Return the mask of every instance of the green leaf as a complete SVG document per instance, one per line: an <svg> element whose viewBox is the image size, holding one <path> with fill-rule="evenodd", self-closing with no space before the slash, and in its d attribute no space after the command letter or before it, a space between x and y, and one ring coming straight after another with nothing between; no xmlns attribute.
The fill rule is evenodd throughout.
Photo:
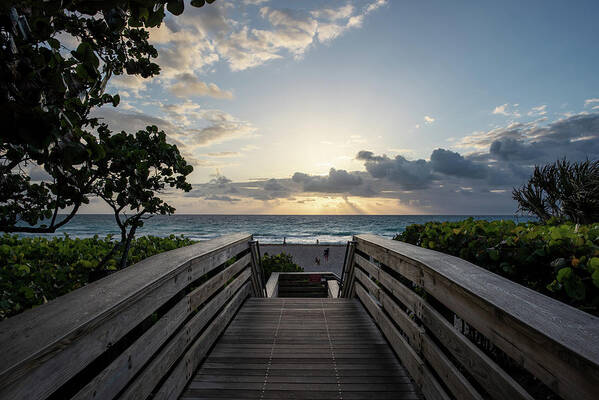
<svg viewBox="0 0 599 400"><path fill-rule="evenodd" d="M560 283L562 283L567 280L572 276L572 268L568 267L558 270L557 279Z"/></svg>
<svg viewBox="0 0 599 400"><path fill-rule="evenodd" d="M576 275L572 275L570 279L566 280L564 283L564 288L568 296L576 300L581 300L585 298L586 293L586 289L581 279Z"/></svg>

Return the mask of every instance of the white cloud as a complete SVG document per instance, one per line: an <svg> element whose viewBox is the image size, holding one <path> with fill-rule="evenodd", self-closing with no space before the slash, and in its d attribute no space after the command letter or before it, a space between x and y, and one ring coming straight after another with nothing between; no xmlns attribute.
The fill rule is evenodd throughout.
<svg viewBox="0 0 599 400"><path fill-rule="evenodd" d="M232 99L233 95L231 91L220 89L215 83L206 83L198 79L195 75L188 73L184 73L175 76L176 83L175 83L168 88L170 92L178 97L205 96L220 99Z"/></svg>
<svg viewBox="0 0 599 400"><path fill-rule="evenodd" d="M539 105L541 106L534 107L526 114L529 116L542 116L547 114L547 105Z"/></svg>
<svg viewBox="0 0 599 400"><path fill-rule="evenodd" d="M514 103L511 107L509 103L506 103L499 106L495 107L493 111L492 112L493 114L500 115L509 116L517 118L521 117L521 115L517 109L512 109L512 107L516 107L519 105Z"/></svg>
<svg viewBox="0 0 599 400"><path fill-rule="evenodd" d="M428 125L433 124L431 123L435 122L435 118L431 117L432 116L425 115L424 118L425 123Z"/></svg>
<svg viewBox="0 0 599 400"><path fill-rule="evenodd" d="M599 98L589 98L591 99L586 99L584 103L585 107L593 103L599 103ZM593 109L595 108L594 106Z"/></svg>

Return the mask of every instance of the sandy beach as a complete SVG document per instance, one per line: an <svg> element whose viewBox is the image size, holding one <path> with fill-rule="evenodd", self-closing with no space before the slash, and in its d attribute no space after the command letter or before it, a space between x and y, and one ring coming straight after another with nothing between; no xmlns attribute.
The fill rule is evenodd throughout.
<svg viewBox="0 0 599 400"><path fill-rule="evenodd" d="M266 253L271 255L278 254L282 252L292 255L294 262L303 268L307 272L315 271L324 272L332 272L341 277L341 272L343 267L346 245L340 244L331 245L291 244L282 245L270 244L260 244L260 249L262 256ZM328 247L329 253L328 261L325 261L324 252ZM315 261L317 256L320 260L320 265L317 265Z"/></svg>

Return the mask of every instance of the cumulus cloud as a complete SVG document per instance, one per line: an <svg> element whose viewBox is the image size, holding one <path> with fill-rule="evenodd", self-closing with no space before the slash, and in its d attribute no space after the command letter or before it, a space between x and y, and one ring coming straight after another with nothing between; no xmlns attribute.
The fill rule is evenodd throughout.
<svg viewBox="0 0 599 400"><path fill-rule="evenodd" d="M429 163L422 159L413 161L408 160L399 154L393 159L385 155L379 156L375 156L371 151L360 151L356 158L365 162L365 167L372 177L382 179L387 179L398 184L404 190L422 189L428 187L435 177L431 172L431 167Z"/></svg>
<svg viewBox="0 0 599 400"><path fill-rule="evenodd" d="M529 116L542 116L547 114L547 105L539 105L541 106L532 107L532 109L526 114Z"/></svg>
<svg viewBox="0 0 599 400"><path fill-rule="evenodd" d="M506 161L519 161L524 162L528 165L552 162L559 158L565 157L571 160L591 159L599 157L599 113L582 113L545 124L541 124L536 122L512 124L503 128L497 128L490 131L464 137L459 144L462 148L475 148L484 153L488 159L497 158Z"/></svg>
<svg viewBox="0 0 599 400"><path fill-rule="evenodd" d="M169 91L178 97L183 97L200 96L211 97L219 99L232 99L233 95L231 91L223 90L213 83L206 83L198 79L194 74L188 73L183 73L175 76L174 78L176 82L168 87Z"/></svg>
<svg viewBox="0 0 599 400"><path fill-rule="evenodd" d="M522 117L520 113L517 109L513 108L518 106L518 104L509 105L511 104L507 103L506 103L495 107L492 113L498 115L510 116L516 118Z"/></svg>
<svg viewBox="0 0 599 400"><path fill-rule="evenodd" d="M292 176L292 181L303 185L303 190L307 192L336 193L344 193L349 192L361 185L363 181L361 176L356 173L352 173L345 170L336 170L335 168L331 168L328 175L322 176L304 174L306 173L297 172Z"/></svg>
<svg viewBox="0 0 599 400"><path fill-rule="evenodd" d="M248 11L241 20L229 15L230 3L224 2L217 2L209 7L204 7L200 12L192 7L176 19L167 17L164 24L157 28L151 30L151 42L159 47L158 63L163 67L162 79L173 79L179 74L205 70L219 61L225 61L233 71L239 71L259 66L270 61L288 56L299 58L317 41L328 42L341 35L347 30L361 26L366 16L387 3L387 0L377 0L360 9L348 4L336 8L326 7L318 7L305 11L280 8L276 2L271 6L265 5L268 1L254 0L244 0L245 5L261 6L256 14L254 9Z"/></svg>
<svg viewBox="0 0 599 400"><path fill-rule="evenodd" d="M487 167L484 165L478 164L464 157L458 153L440 148L433 151L430 158L430 161L433 171L452 176L479 179L487 176Z"/></svg>
<svg viewBox="0 0 599 400"><path fill-rule="evenodd" d="M434 121L435 123L435 118L431 117L432 116L425 115L424 118L425 123L429 125L433 123Z"/></svg>

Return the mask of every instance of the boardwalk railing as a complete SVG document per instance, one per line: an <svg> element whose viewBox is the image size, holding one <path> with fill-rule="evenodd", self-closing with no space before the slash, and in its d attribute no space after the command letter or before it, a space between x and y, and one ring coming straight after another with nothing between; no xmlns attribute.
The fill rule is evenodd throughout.
<svg viewBox="0 0 599 400"><path fill-rule="evenodd" d="M243 302L253 290L255 296L263 297L263 288L252 271L259 271L257 250L250 234L234 234L156 255L48 303L25 312L0 323L0 399L7 399L144 399L153 393L155 399L177 399L195 369Z"/></svg>
<svg viewBox="0 0 599 400"><path fill-rule="evenodd" d="M367 309L427 399L449 399L449 392L456 399L532 399L531 395L509 374L513 372L498 365L515 365L531 374L564 399L581 400L598 399L599 387L599 319L487 271L459 258L404 243L370 235L358 235L350 245L342 292L343 297L357 296ZM500 350L509 362L498 362L454 326L455 321L461 321L481 335L494 348Z"/></svg>

